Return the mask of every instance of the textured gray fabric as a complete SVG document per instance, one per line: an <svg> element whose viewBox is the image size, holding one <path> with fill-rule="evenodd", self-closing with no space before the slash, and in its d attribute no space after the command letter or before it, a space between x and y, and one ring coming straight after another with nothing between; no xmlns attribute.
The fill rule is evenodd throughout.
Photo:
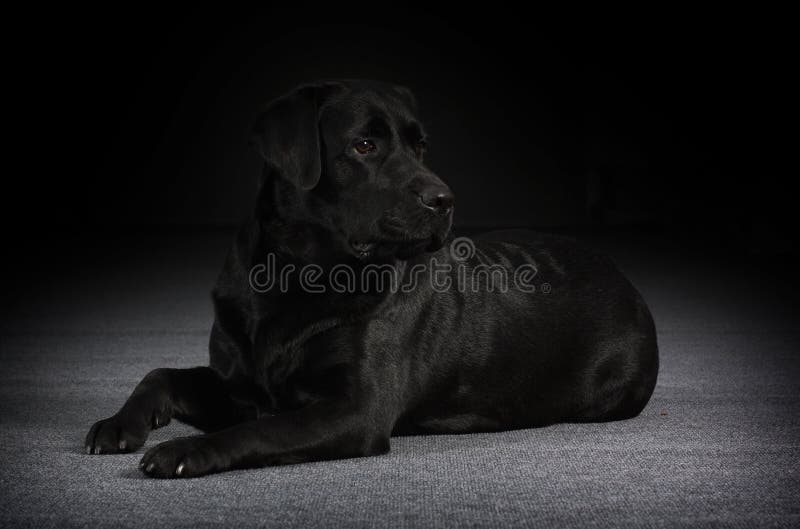
<svg viewBox="0 0 800 529"><path fill-rule="evenodd" d="M119 252L93 268L73 271L25 298L0 325L0 527L133 526L137 527L223 525L234 527L655 527L697 526L782 527L800 526L800 493L797 330L779 291L764 287L763 278L742 278L737 271L671 257L668 248L635 252L622 245L605 244L650 302L659 330L662 367L656 393L643 415L633 420L603 424L574 424L493 434L394 438L387 456L234 472L192 480L160 481L143 478L135 468L141 454L90 457L82 452L82 439L92 422L115 412L139 379L153 367L204 365L211 309L207 294L221 260L229 234L207 236L145 250L140 247ZM192 430L176 423L154 433L147 446Z"/></svg>

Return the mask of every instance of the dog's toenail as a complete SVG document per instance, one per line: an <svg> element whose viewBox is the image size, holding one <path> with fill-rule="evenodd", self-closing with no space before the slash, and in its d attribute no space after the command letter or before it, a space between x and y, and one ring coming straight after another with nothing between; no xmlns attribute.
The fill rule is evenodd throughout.
<svg viewBox="0 0 800 529"><path fill-rule="evenodd" d="M120 450L125 450L127 446L127 444L125 440L121 440L120 442L119 440L118 446Z"/></svg>
<svg viewBox="0 0 800 529"><path fill-rule="evenodd" d="M96 454L96 455L101 453L101 448L100 446L96 446L94 450L94 454Z"/></svg>
<svg viewBox="0 0 800 529"><path fill-rule="evenodd" d="M85 450L87 455L92 453L92 447L90 445L86 445Z"/></svg>
<svg viewBox="0 0 800 529"><path fill-rule="evenodd" d="M175 473L178 476L182 475L183 471L185 467L184 463L180 463L177 467Z"/></svg>
<svg viewBox="0 0 800 529"><path fill-rule="evenodd" d="M151 464L148 464L145 470L145 471L149 473L152 472L155 466L154 463L149 463Z"/></svg>

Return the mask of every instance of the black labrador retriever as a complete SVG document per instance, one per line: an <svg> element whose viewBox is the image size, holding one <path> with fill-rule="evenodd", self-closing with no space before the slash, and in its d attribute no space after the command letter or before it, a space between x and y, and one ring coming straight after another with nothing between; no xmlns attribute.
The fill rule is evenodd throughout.
<svg viewBox="0 0 800 529"><path fill-rule="evenodd" d="M271 103L257 120L252 141L266 161L254 216L240 231L213 291L216 318L210 336L210 367L153 370L140 382L118 414L92 425L84 443L88 454L131 452L142 447L151 429L162 427L175 418L203 430L206 434L169 440L148 450L139 464L144 474L155 477L190 477L236 469L387 453L392 435L477 432L533 427L568 421L607 421L635 417L648 402L658 377L658 354L653 319L639 294L610 261L561 238L523 231L493 232L471 240L449 236L455 198L448 187L422 163L427 143L412 94L405 88L377 82L346 80L305 85Z"/></svg>

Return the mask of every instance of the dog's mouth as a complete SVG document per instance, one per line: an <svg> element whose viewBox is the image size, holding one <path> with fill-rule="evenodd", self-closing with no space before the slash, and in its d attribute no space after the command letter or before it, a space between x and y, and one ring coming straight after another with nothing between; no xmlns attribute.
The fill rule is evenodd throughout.
<svg viewBox="0 0 800 529"><path fill-rule="evenodd" d="M374 259L394 257L394 258L405 259L424 253L435 251L442 247L446 234L440 236L436 234L425 238L381 239L364 241L358 240L351 240L350 245L353 255L360 260L363 261Z"/></svg>
<svg viewBox="0 0 800 529"><path fill-rule="evenodd" d="M356 257L363 260L368 258L371 256L377 245L377 243L375 242L351 241L350 244L353 251Z"/></svg>
<svg viewBox="0 0 800 529"><path fill-rule="evenodd" d="M413 219L404 218L396 215L387 214L380 218L374 227L362 236L351 236L348 240L351 254L361 261L367 261L396 258L405 260L420 254L433 252L441 248L449 233L451 224L450 217L443 217L434 222L424 217Z"/></svg>

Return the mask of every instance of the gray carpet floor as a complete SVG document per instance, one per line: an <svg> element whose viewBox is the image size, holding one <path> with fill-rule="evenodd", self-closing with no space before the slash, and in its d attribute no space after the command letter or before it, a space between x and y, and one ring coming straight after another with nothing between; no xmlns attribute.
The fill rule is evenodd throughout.
<svg viewBox="0 0 800 529"><path fill-rule="evenodd" d="M751 269L732 259L705 260L650 241L592 241L612 255L648 299L658 326L662 365L656 392L643 414L634 420L603 424L573 424L492 434L395 438L386 456L233 472L198 479L167 481L145 479L135 467L142 454L90 456L82 452L84 435L93 421L114 414L144 373L161 366L185 367L204 364L211 311L208 292L221 263L230 234L214 232L120 244L115 251L87 250L87 256L61 256L71 263L92 263L38 276L36 288L15 297L0 325L0 527L145 527L222 525L232 527L656 527L800 527L799 338L790 294L774 285L770 270ZM175 423L154 433L147 446L192 430Z"/></svg>

